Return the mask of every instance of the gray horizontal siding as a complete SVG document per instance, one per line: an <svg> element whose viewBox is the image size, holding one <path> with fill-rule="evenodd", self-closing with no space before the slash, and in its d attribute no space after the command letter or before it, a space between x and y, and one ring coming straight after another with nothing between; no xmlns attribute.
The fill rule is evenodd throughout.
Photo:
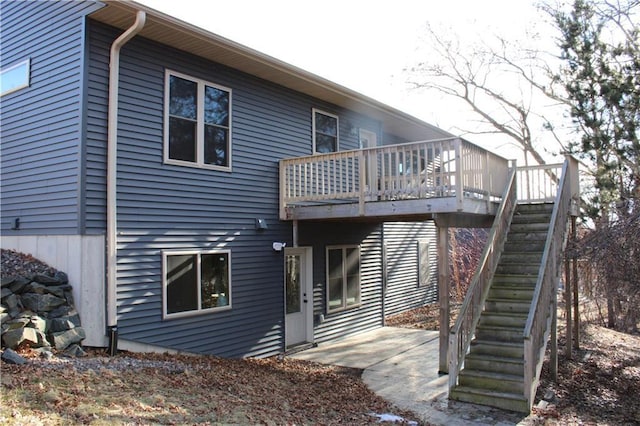
<svg viewBox="0 0 640 426"><path fill-rule="evenodd" d="M0 5L2 17L0 67L7 67L28 58L31 60L30 87L1 97L2 118L0 128L2 177L0 186L1 230L4 235L79 234L80 203L79 198L81 130L84 15L101 6L92 2L46 2L2 1ZM11 224L15 218L20 218L21 231L11 231Z"/></svg>
<svg viewBox="0 0 640 426"><path fill-rule="evenodd" d="M383 323L382 312L382 228L380 224L367 224L329 222L331 223L300 223L299 245L313 247L314 305L314 336L315 342L320 343L380 327ZM334 313L327 313L326 302L326 249L327 245L359 245L361 258L361 306ZM322 314L324 321L318 321Z"/></svg>
<svg viewBox="0 0 640 426"><path fill-rule="evenodd" d="M303 95L219 65L140 38L135 38L122 49L118 137L118 327L121 338L183 350L229 357L274 355L284 350L283 253L272 251L272 241L292 242L291 225L278 219L278 159L311 154L311 111L314 106L340 114L342 148L357 148L357 139L352 127L380 128L378 122L347 111L341 111ZM163 164L164 77L166 68L232 88L232 172L209 170ZM232 310L162 321L161 252L165 250L222 248L231 250L232 268ZM86 222L89 232L101 232L105 225L105 159L108 74L106 70L109 45L119 32L90 20L90 58L87 93L86 150ZM266 219L269 229L259 232L254 229L257 217ZM379 314L376 323L381 324Z"/></svg>
<svg viewBox="0 0 640 426"><path fill-rule="evenodd" d="M392 222L384 224L384 239L386 258L386 274L385 315L393 315L437 301L436 227L433 221L427 222ZM429 255L430 281L427 285L420 286L418 282L418 240L428 240L430 245Z"/></svg>

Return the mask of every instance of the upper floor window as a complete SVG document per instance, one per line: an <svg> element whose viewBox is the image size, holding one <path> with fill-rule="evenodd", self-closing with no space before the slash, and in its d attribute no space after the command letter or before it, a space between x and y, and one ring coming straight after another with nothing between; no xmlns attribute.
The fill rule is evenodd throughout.
<svg viewBox="0 0 640 426"><path fill-rule="evenodd" d="M337 152L339 149L339 135L338 116L314 109L313 112L313 153L326 153Z"/></svg>
<svg viewBox="0 0 640 426"><path fill-rule="evenodd" d="M30 58L0 70L0 97L26 87L29 87L30 83Z"/></svg>
<svg viewBox="0 0 640 426"><path fill-rule="evenodd" d="M167 70L165 82L165 162L169 163L201 167L225 169L231 169L231 89Z"/></svg>
<svg viewBox="0 0 640 426"><path fill-rule="evenodd" d="M163 270L164 282L163 301L164 309L163 316L166 318L231 308L231 274L230 253L227 249L221 251L163 252Z"/></svg>
<svg viewBox="0 0 640 426"><path fill-rule="evenodd" d="M329 313L343 310L360 305L360 297L361 293L360 284L360 250L359 246L333 246L327 248L326 260L327 266L327 305Z"/></svg>

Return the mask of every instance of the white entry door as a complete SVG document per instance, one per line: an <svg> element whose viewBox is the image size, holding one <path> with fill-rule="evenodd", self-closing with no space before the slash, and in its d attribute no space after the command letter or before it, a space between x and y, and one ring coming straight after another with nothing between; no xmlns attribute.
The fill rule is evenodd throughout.
<svg viewBox="0 0 640 426"><path fill-rule="evenodd" d="M373 151L367 151L366 159L367 165L367 179L366 183L367 187L367 191L371 191L369 195L375 195L374 193L378 188L378 167L377 154ZM376 133L365 129L360 129L359 131L360 147L364 149L367 148L375 148L377 145L377 137Z"/></svg>
<svg viewBox="0 0 640 426"><path fill-rule="evenodd" d="M297 247L295 248L285 248L285 346L289 347L313 341L313 305L312 282L312 259L311 248L305 247Z"/></svg>

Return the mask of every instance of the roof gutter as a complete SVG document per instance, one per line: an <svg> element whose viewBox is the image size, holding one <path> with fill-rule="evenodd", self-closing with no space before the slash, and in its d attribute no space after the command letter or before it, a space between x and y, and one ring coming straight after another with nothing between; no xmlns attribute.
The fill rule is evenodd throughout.
<svg viewBox="0 0 640 426"><path fill-rule="evenodd" d="M124 45L143 29L146 21L146 13L138 10L134 24L129 28L114 41L110 50L110 68L109 79L107 159L107 287L107 331L109 339L108 354L114 356L117 352L117 294L116 290L117 266L117 139L119 98L118 100L119 81L120 50Z"/></svg>

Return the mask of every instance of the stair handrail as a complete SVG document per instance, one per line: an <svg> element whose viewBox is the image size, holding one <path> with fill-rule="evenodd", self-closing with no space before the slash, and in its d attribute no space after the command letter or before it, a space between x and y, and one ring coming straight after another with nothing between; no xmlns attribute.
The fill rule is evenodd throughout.
<svg viewBox="0 0 640 426"><path fill-rule="evenodd" d="M449 335L449 390L453 389L457 385L458 377L465 356L468 350L488 294L493 277L495 273L517 203L517 184L516 180L517 168L514 160L512 162L508 179L490 232L481 257L455 323ZM440 324L445 327L449 324Z"/></svg>
<svg viewBox="0 0 640 426"><path fill-rule="evenodd" d="M567 224L571 207L573 193L571 184L573 168L571 162L572 158L567 158L564 163L548 231L532 301L524 329L524 395L531 408L536 393L550 329L554 305L553 301L557 286L564 247L566 242Z"/></svg>

